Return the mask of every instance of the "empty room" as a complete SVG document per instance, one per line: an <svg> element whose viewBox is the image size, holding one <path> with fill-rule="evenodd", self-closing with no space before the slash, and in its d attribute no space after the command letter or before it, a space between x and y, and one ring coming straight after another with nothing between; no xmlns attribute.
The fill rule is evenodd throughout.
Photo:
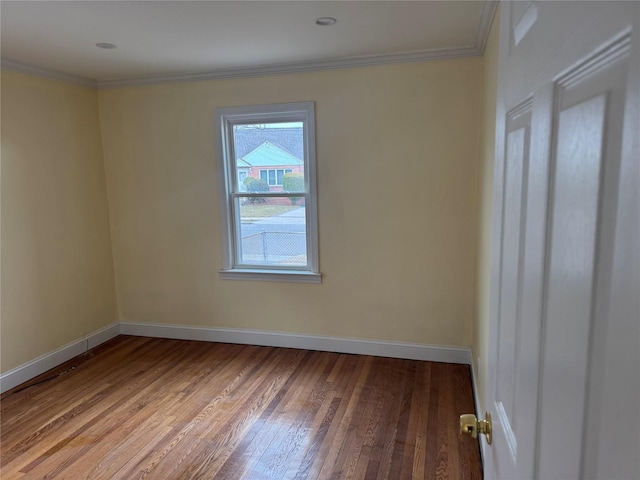
<svg viewBox="0 0 640 480"><path fill-rule="evenodd" d="M564 1L23 1L1 0L1 92L0 477L4 479L529 479L637 479L640 471L640 191L640 1Z"/></svg>

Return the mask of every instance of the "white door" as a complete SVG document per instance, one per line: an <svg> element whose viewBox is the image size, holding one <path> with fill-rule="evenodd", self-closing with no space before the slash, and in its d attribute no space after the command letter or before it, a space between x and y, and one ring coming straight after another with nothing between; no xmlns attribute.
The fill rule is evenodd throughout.
<svg viewBox="0 0 640 480"><path fill-rule="evenodd" d="M483 444L486 477L499 479L530 478L553 479L640 479L640 203L638 191L640 187L640 2L527 2L501 3L499 67L490 314L490 360L486 406L493 416L493 445Z"/></svg>

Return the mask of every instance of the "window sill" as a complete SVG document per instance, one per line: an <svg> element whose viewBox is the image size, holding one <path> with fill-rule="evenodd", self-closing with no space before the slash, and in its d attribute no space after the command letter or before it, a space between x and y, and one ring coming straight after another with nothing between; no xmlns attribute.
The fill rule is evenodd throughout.
<svg viewBox="0 0 640 480"><path fill-rule="evenodd" d="M251 269L233 269L229 270L220 270L219 274L221 279L226 280L264 281L298 283L307 283L318 284L322 283L322 277L321 273L317 273L304 271L294 271Z"/></svg>

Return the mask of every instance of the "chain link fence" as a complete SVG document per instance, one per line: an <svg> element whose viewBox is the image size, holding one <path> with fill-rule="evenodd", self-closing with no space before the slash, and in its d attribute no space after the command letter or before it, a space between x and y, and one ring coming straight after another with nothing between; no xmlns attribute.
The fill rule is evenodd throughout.
<svg viewBox="0 0 640 480"><path fill-rule="evenodd" d="M264 264L279 264L306 265L307 261L306 252L306 232L288 232L262 231L242 238L241 255L243 263Z"/></svg>

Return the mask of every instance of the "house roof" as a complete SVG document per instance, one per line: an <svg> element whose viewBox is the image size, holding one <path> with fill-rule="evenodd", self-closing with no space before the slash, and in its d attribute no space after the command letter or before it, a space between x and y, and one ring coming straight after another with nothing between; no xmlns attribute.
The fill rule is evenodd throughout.
<svg viewBox="0 0 640 480"><path fill-rule="evenodd" d="M301 128L265 128L263 129L234 129L234 145L237 158L242 158L257 148L265 142L268 142L279 147L299 159L304 158L303 134Z"/></svg>
<svg viewBox="0 0 640 480"><path fill-rule="evenodd" d="M237 162L237 166L240 167L244 166L261 167L290 166L304 164L301 160L283 149L267 141L265 141L259 146L241 158Z"/></svg>

